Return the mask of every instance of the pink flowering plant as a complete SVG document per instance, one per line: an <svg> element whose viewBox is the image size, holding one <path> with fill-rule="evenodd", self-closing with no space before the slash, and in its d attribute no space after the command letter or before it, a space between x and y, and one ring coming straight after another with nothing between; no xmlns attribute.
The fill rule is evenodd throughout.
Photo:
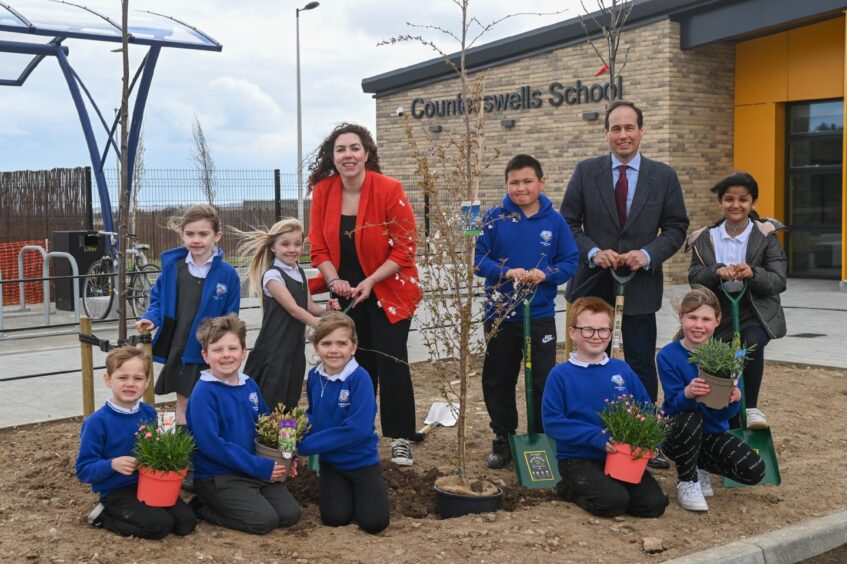
<svg viewBox="0 0 847 564"><path fill-rule="evenodd" d="M188 467L191 454L195 448L195 442L192 436L180 426L168 431L161 429L155 421L141 425L136 433L136 442L134 448L134 452L138 465L149 469L163 472L180 471Z"/></svg>
<svg viewBox="0 0 847 564"><path fill-rule="evenodd" d="M626 444L630 445L633 452L637 453L636 458L640 458L655 450L665 439L668 431L669 421L654 403L636 401L632 395L623 395L612 401L606 400L606 405L599 415L607 433L613 443Z"/></svg>

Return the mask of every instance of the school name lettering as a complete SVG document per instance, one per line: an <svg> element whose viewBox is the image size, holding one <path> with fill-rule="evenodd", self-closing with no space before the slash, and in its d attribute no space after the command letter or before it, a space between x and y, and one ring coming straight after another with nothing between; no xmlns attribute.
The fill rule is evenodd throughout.
<svg viewBox="0 0 847 564"><path fill-rule="evenodd" d="M508 110L528 110L540 108L546 103L553 107L610 101L623 98L623 88L622 77L618 77L616 84L602 83L587 85L578 80L573 84L567 86L559 82L552 82L548 87L546 93L526 85L515 91L506 93L486 95L481 98L466 98L460 94L453 98L436 100L419 98L414 99L411 106L411 116L416 119L462 115L466 112L475 113L481 108L485 113L500 112Z"/></svg>

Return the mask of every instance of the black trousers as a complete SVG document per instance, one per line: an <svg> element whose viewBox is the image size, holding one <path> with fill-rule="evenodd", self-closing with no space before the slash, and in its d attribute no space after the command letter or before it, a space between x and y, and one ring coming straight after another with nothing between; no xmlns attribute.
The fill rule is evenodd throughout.
<svg viewBox="0 0 847 564"><path fill-rule="evenodd" d="M515 390L524 356L523 348L524 344L523 323L501 323L496 333L487 343L482 375L482 386L485 403L490 419L490 428L498 435L515 434L518 424L518 414ZM541 414L541 404L544 387L549 373L556 364L556 332L555 321L552 317L531 320L531 353L533 384L534 424L536 433L544 432ZM490 332L494 322L486 321L485 326L486 335Z"/></svg>
<svg viewBox="0 0 847 564"><path fill-rule="evenodd" d="M656 318L654 313L635 315L624 315L622 322L622 333L624 357L627 363L639 377L653 403L657 402L658 392L658 380L655 360L657 335ZM593 288L583 295L598 296L614 307L615 291L615 284L610 273L602 273Z"/></svg>
<svg viewBox="0 0 847 564"><path fill-rule="evenodd" d="M376 299L374 295L347 312L355 322L358 338L358 345L355 357L357 361L370 375L378 398L381 426L383 436L394 438L414 439L415 435L415 409L414 394L408 361L407 341L411 323L411 319L402 320L394 324L390 323L384 311L378 306Z"/></svg>
<svg viewBox="0 0 847 564"><path fill-rule="evenodd" d="M740 329L741 340L748 349L748 358L743 374L743 382L746 406L748 408L756 408L758 404L758 397L760 392L764 368L764 350L770 339L763 327L757 323L753 323ZM741 427L737 416L730 423L731 428ZM732 339L732 334L723 339L728 341ZM752 351L748 348L755 345Z"/></svg>
<svg viewBox="0 0 847 564"><path fill-rule="evenodd" d="M179 498L174 506L165 508L151 507L139 501L136 496L137 492L137 485L132 485L114 491L100 500L105 507L102 524L103 528L127 536L133 536L146 539L161 539L171 533L181 536L187 535L194 530L196 523L196 516L190 507Z"/></svg>
<svg viewBox="0 0 847 564"><path fill-rule="evenodd" d="M322 524L333 527L343 526L354 522L367 533L376 534L388 527L390 519L387 491L379 463L354 470L342 470L321 461L320 466L320 512Z"/></svg>
<svg viewBox="0 0 847 564"><path fill-rule="evenodd" d="M194 487L201 501L197 510L198 516L209 523L253 534L266 534L278 527L287 527L295 524L300 519L300 507L283 483L264 481L244 476L228 475L220 475L194 481Z"/></svg>
<svg viewBox="0 0 847 564"><path fill-rule="evenodd" d="M634 516L654 518L662 516L668 504L668 499L659 485L647 470L639 484L632 484L616 480L604 474L604 461L585 459L561 459L558 465L562 480L556 485L559 496L566 501L574 503L590 513L602 517L612 517L627 513Z"/></svg>
<svg viewBox="0 0 847 564"><path fill-rule="evenodd" d="M710 433L704 429L702 417L699 411L689 410L676 414L672 420L669 434L663 446L663 452L676 463L679 481L697 481L697 468L726 477L746 485L753 485L758 483L764 478L766 469L764 461L753 449L740 439L728 433Z"/></svg>

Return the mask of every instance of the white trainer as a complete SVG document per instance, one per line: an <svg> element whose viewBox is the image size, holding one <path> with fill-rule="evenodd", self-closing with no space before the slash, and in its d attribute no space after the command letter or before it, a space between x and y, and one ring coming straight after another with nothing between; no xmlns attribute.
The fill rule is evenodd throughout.
<svg viewBox="0 0 847 564"><path fill-rule="evenodd" d="M101 526L103 520L102 515L105 509L104 505L102 503L98 503L98 504L90 513L87 517L87 521L92 525L97 527Z"/></svg>
<svg viewBox="0 0 847 564"><path fill-rule="evenodd" d="M409 466L413 465L413 458L411 448L408 440L399 438L391 441L391 462L400 466Z"/></svg>
<svg viewBox="0 0 847 564"><path fill-rule="evenodd" d="M698 482L688 481L681 481L677 484L678 496L678 503L685 509L691 511L708 511L708 506Z"/></svg>
<svg viewBox="0 0 847 564"><path fill-rule="evenodd" d="M758 408L747 408L746 410L747 428L755 430L765 429L770 428L763 413Z"/></svg>
<svg viewBox="0 0 847 564"><path fill-rule="evenodd" d="M699 468L697 470L698 478L698 482L700 486L701 492L704 497L709 497L714 495L714 491L711 484L710 479L710 474L706 471Z"/></svg>

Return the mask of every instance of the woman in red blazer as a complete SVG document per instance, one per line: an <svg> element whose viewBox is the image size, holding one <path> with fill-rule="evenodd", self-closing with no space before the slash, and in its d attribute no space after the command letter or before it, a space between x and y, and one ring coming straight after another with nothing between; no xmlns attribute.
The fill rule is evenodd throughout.
<svg viewBox="0 0 847 564"><path fill-rule="evenodd" d="M417 234L414 213L400 182L380 174L377 147L369 131L362 126L344 123L334 129L321 145L310 168L309 187L312 192L311 219L309 233L312 263L320 272L329 290L338 295L344 308L352 300L353 306L349 313L355 322L359 339L355 359L371 375L375 393L379 393L380 416L383 436L392 438L392 462L401 465L412 465L412 455L409 442L415 435L415 409L413 389L408 364L407 341L412 316L422 296L415 260Z"/></svg>

